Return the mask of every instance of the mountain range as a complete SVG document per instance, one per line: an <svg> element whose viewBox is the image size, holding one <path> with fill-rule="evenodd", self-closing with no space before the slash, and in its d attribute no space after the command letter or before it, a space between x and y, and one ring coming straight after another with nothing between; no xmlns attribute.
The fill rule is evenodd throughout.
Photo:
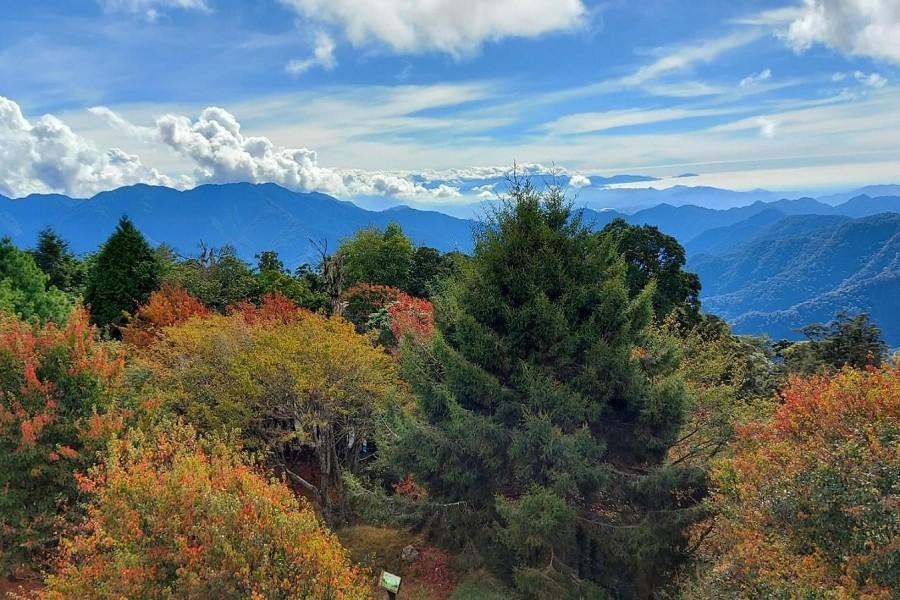
<svg viewBox="0 0 900 600"><path fill-rule="evenodd" d="M618 217L637 225L651 224L680 240L688 255L688 269L700 274L704 309L728 319L739 333L767 334L773 337L796 337L796 329L811 322L828 321L838 309L870 312L891 345L900 345L900 315L896 312L900 289L900 186L873 186L859 191L896 195L835 195L819 198L760 200L724 209L667 202L632 212L584 208L584 220L596 230ZM14 200L0 196L0 235L9 235L19 247L32 247L40 230L50 225L67 240L75 253L93 252L106 238L124 213L128 215L153 244L167 243L184 255L195 255L201 242L212 247L230 244L247 261L263 250L276 250L289 267L317 260L316 244L325 242L331 250L361 227L398 223L415 243L445 250L471 251L473 220L401 205L375 212L321 193L297 193L274 184L239 184L204 185L188 191L145 185L128 186L80 200L60 195L34 195ZM714 193L708 189L687 188L668 195L701 197Z"/></svg>
<svg viewBox="0 0 900 600"><path fill-rule="evenodd" d="M397 207L376 213L320 193L297 193L274 184L238 184L205 185L186 191L140 184L100 193L88 199L75 199L58 195L32 195L15 201L0 196L0 235L8 235L21 248L33 245L40 230L50 225L68 242L75 253L93 252L113 230L121 215L127 215L153 244L167 243L182 255L195 255L201 242L210 247L232 245L243 259L250 260L262 250L277 250L286 265L294 267L317 259L316 244L324 242L333 250L343 238L366 226L384 227L391 222L397 222L415 243L432 246L443 251L459 250L467 252L472 248L471 222L436 212Z"/></svg>

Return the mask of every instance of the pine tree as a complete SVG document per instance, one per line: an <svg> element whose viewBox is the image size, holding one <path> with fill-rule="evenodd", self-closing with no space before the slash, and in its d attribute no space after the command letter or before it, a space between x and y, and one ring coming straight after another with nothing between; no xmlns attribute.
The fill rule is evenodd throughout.
<svg viewBox="0 0 900 600"><path fill-rule="evenodd" d="M161 267L157 258L146 240L129 219L123 216L114 232L100 250L90 275L85 299L90 309L93 322L102 327L117 327L124 323L125 315L147 301L151 293L159 287Z"/></svg>
<svg viewBox="0 0 900 600"><path fill-rule="evenodd" d="M630 300L625 267L609 239L591 234L557 188L540 193L527 182L515 182L507 201L477 235L474 256L435 302L439 332L430 348L406 344L405 372L418 394L422 421L411 424L393 451L396 464L426 486L435 502L462 507L463 519L446 530L465 525L466 536L497 557L494 566L514 579L522 592L534 597L590 597L602 587L626 596L645 596L676 563L683 545L681 516L682 508L696 504L696 473L659 468L683 421L683 389L671 372L678 363L669 348L653 347L645 331L652 318L653 284ZM672 492L688 487L684 497Z"/></svg>
<svg viewBox="0 0 900 600"><path fill-rule="evenodd" d="M40 232L37 247L31 252L37 265L48 277L48 285L53 286L67 293L75 293L83 284L83 271L79 262L69 250L68 243L51 228L46 228Z"/></svg>

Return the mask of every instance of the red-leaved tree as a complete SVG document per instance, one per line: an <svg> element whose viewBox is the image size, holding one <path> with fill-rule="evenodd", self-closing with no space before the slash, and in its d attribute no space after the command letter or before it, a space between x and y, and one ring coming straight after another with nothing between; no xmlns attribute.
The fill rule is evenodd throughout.
<svg viewBox="0 0 900 600"><path fill-rule="evenodd" d="M152 293L147 303L139 307L135 314L121 330L123 341L139 348L147 348L157 340L163 328L183 323L193 317L201 317L209 315L209 310L196 298L179 286L167 284L160 289Z"/></svg>
<svg viewBox="0 0 900 600"><path fill-rule="evenodd" d="M711 565L691 595L702 597L813 598L817 597L888 599L900 588L900 374L899 368L887 366L860 371L847 368L835 375L793 379L782 393L784 402L770 420L740 428L733 457L720 461L713 474L717 487L712 504L718 516L697 532L706 537L703 549Z"/></svg>
<svg viewBox="0 0 900 600"><path fill-rule="evenodd" d="M38 328L0 313L0 571L21 569L21 565L37 565L56 541L56 533L76 516L72 511L79 497L74 474L84 471L96 461L96 454L113 432L122 430L127 414L115 409L114 403L122 384L123 358L115 346L99 342L86 312L79 308L73 311L64 329L51 324Z"/></svg>

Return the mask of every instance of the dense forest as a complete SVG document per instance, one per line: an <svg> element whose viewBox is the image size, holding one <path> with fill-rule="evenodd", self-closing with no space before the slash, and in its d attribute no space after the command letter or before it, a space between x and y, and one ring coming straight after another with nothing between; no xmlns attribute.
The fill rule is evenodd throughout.
<svg viewBox="0 0 900 600"><path fill-rule="evenodd" d="M192 257L150 243L126 216L96 252L79 256L50 228L28 249L0 240L0 583L24 598L193 598L344 599L383 597L377 583L382 570L402 576L400 599L598 598L894 598L900 589L900 370L870 316L840 312L802 330L802 342L738 335L700 304L700 278L686 270L685 248L655 227L615 219L600 229L589 226L560 189L514 179L500 205L477 226L471 254L416 246L398 224L361 229L332 248L322 242L316 260L289 271L276 251L261 249L251 265L231 247L200 247Z"/></svg>

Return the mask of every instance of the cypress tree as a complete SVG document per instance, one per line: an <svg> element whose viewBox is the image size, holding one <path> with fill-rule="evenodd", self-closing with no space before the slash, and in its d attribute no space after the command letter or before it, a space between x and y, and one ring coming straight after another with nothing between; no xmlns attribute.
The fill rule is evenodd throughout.
<svg viewBox="0 0 900 600"><path fill-rule="evenodd" d="M100 250L90 275L85 300L90 309L93 322L99 326L115 328L124 322L125 314L134 311L138 305L144 303L159 285L161 272L159 261L146 240L127 217L122 216L116 229Z"/></svg>
<svg viewBox="0 0 900 600"><path fill-rule="evenodd" d="M411 423L392 452L397 465L427 486L431 499L444 508L444 533L458 534L479 549L496 570L513 580L528 597L594 597L608 591L622 597L646 597L675 565L684 543L681 526L699 495L697 474L661 466L682 424L685 400L680 382L673 373L678 361L673 351L646 333L652 318L653 282L632 298L628 291L627 270L610 238L591 234L558 188L539 193L529 182L516 181L501 208L477 233L474 257L451 279L436 303L438 334L429 348L406 343L404 369L420 400L419 420Z"/></svg>

